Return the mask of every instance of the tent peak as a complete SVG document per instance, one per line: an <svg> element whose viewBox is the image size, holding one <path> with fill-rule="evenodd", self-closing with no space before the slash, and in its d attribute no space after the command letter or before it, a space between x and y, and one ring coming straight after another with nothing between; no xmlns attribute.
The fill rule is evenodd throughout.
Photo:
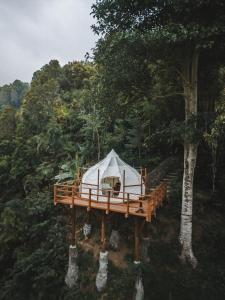
<svg viewBox="0 0 225 300"><path fill-rule="evenodd" d="M114 157L118 157L118 155L114 150L113 148L108 154L107 156Z"/></svg>

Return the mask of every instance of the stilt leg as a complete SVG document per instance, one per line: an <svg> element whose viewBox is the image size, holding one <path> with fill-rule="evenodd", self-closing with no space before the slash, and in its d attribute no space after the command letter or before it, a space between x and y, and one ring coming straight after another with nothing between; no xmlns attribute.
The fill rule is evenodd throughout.
<svg viewBox="0 0 225 300"><path fill-rule="evenodd" d="M148 224L150 223L146 222L145 221L143 233L141 240L141 260L146 263L149 263L150 261L149 252L150 242L150 238L148 232Z"/></svg>
<svg viewBox="0 0 225 300"><path fill-rule="evenodd" d="M102 214L101 227L101 239L102 245L99 258L99 270L96 279L96 286L98 291L100 292L104 290L106 286L107 282L108 266L108 253L106 250L106 218L105 213Z"/></svg>
<svg viewBox="0 0 225 300"><path fill-rule="evenodd" d="M87 214L87 219L83 227L83 232L85 239L88 239L91 233L91 211L88 211Z"/></svg>
<svg viewBox="0 0 225 300"><path fill-rule="evenodd" d="M134 291L134 300L143 300L144 298L144 288L142 280L142 274L140 262L141 258L141 247L140 242L141 236L140 238L142 226L138 217L135 217L134 231L135 247L135 254L134 263L137 265L136 270L135 293Z"/></svg>
<svg viewBox="0 0 225 300"><path fill-rule="evenodd" d="M77 263L77 258L78 254L76 244L76 220L76 211L74 205L71 209L72 219L72 229L71 244L69 250L69 259L68 270L65 279L65 281L68 287L70 287L70 288L77 285L78 275L79 271Z"/></svg>
<svg viewBox="0 0 225 300"><path fill-rule="evenodd" d="M135 285L134 297L132 298L135 300L143 300L144 298L144 288L142 280L142 272L140 266L138 266L136 278Z"/></svg>
<svg viewBox="0 0 225 300"><path fill-rule="evenodd" d="M103 213L101 219L101 239L102 247L101 245L102 252L105 252L106 250L106 216L104 212Z"/></svg>
<svg viewBox="0 0 225 300"><path fill-rule="evenodd" d="M72 217L72 232L71 241L71 245L73 245L73 247L76 243L76 209L74 205L71 209Z"/></svg>
<svg viewBox="0 0 225 300"><path fill-rule="evenodd" d="M118 228L118 215L115 215L115 221L113 229L112 229L109 241L109 244L112 249L117 250L119 249L120 240L120 236Z"/></svg>
<svg viewBox="0 0 225 300"><path fill-rule="evenodd" d="M134 262L135 264L139 264L140 262L141 256L140 249L141 251L140 246L140 221L138 217L135 217L134 220L134 240L135 244L134 249Z"/></svg>
<svg viewBox="0 0 225 300"><path fill-rule="evenodd" d="M112 230L109 241L110 246L113 250L117 250L119 249L120 239L119 231L114 229L112 229Z"/></svg>

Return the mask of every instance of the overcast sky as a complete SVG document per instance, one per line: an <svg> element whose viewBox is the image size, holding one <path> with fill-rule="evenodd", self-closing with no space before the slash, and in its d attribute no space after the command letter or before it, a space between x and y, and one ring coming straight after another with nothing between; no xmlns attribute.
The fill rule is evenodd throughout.
<svg viewBox="0 0 225 300"><path fill-rule="evenodd" d="M93 33L90 27L94 22L92 15L90 17L91 5L95 0L0 0L0 85L11 83L17 78L23 81L30 82L34 72L52 59L58 59L61 65L71 61L84 59L85 52L91 52L97 38Z"/></svg>

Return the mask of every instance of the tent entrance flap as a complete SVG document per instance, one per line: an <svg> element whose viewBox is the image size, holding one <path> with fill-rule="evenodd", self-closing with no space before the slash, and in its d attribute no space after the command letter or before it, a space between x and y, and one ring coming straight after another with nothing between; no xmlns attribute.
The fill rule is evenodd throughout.
<svg viewBox="0 0 225 300"><path fill-rule="evenodd" d="M101 179L101 184L102 194L105 195L106 195L109 190L112 192L112 196L118 196L120 191L121 186L121 182L119 177L113 176L109 176L111 177L105 177Z"/></svg>

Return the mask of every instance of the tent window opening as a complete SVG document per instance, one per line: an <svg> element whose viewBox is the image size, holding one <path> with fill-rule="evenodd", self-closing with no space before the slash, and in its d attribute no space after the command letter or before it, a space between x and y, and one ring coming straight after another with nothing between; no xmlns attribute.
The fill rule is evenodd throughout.
<svg viewBox="0 0 225 300"><path fill-rule="evenodd" d="M101 182L102 195L107 195L107 192L110 191L111 191L111 195L114 197L118 196L120 191L121 185L121 183L119 177L106 177L102 179Z"/></svg>

